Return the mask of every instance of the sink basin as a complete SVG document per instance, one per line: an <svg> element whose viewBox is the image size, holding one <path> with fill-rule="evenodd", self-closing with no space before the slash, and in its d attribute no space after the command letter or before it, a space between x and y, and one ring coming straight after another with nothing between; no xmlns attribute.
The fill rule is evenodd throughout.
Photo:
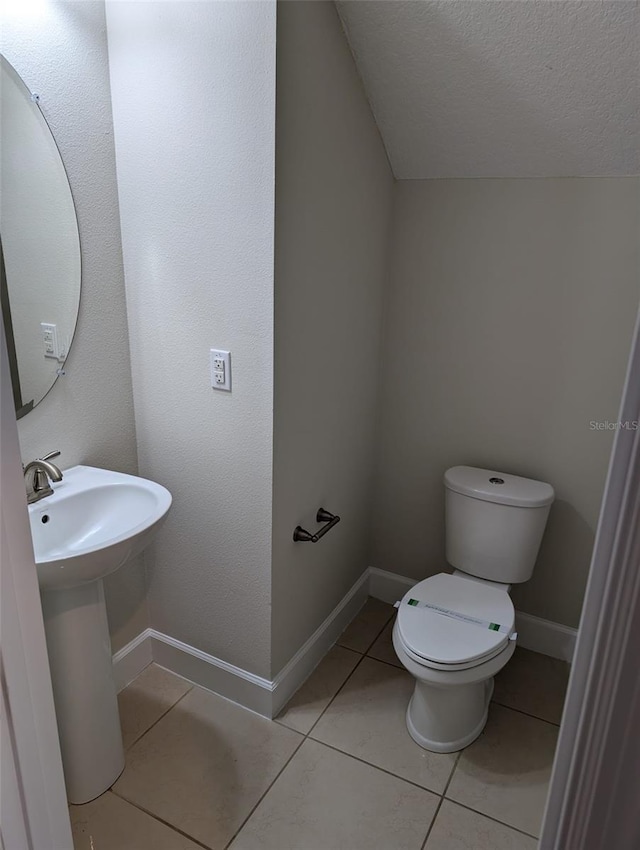
<svg viewBox="0 0 640 850"><path fill-rule="evenodd" d="M134 476L87 466L76 466L64 472L63 481L53 485L54 494L28 507L39 582L43 590L69 588L99 579L116 570L148 544L163 521L171 505L172 497L168 490L157 483Z"/></svg>
<svg viewBox="0 0 640 850"><path fill-rule="evenodd" d="M60 742L68 798L71 803L84 803L100 795L114 783L125 764L102 578L119 568L148 544L161 525L171 505L171 493L159 484L134 476L86 466L77 466L64 471L62 482L53 484L54 493L28 507L38 576Z"/></svg>

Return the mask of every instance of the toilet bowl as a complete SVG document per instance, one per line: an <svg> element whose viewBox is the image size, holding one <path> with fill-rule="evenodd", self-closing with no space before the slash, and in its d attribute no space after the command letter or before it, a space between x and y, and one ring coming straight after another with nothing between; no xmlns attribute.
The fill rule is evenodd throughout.
<svg viewBox="0 0 640 850"><path fill-rule="evenodd" d="M490 470L459 466L446 471L444 481L446 492L446 556L455 573L440 573L417 583L401 600L393 630L393 644L400 662L417 679L405 718L410 736L423 748L441 753L458 751L472 743L484 729L493 690L493 677L507 664L515 649L514 608L509 593L511 584L527 581L532 574L554 495L553 487L546 483Z"/></svg>
<svg viewBox="0 0 640 850"><path fill-rule="evenodd" d="M455 752L467 746L480 735L486 723L493 687L493 678L509 661L516 646L513 632L514 610L507 590L482 585L474 580L447 574L439 574L419 583L407 593L400 604L393 630L393 645L400 661L416 680L415 688L407 709L406 720L409 733L415 742L424 748L439 753ZM489 624L500 625L503 631L489 629ZM425 608L411 605L416 601L425 603Z"/></svg>

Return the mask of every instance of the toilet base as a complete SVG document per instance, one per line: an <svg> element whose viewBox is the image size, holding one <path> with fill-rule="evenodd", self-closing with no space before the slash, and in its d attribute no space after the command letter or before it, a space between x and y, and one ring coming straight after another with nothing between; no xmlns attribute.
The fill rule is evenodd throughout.
<svg viewBox="0 0 640 850"><path fill-rule="evenodd" d="M489 705L493 692L493 677L501 671L512 657L516 645L514 640L509 640L503 650L490 659L472 667L453 670L436 669L417 662L405 649L396 621L393 631L393 644L397 655L402 664L417 681L407 710L406 721L409 733L414 741L423 748L437 753L456 752L470 745L481 733L486 723Z"/></svg>
<svg viewBox="0 0 640 850"><path fill-rule="evenodd" d="M470 745L482 732L487 721L489 706L494 687L493 677L481 682L458 686L454 688L440 687L418 680L406 712L406 723L409 734L418 745L432 752L443 753L457 752Z"/></svg>

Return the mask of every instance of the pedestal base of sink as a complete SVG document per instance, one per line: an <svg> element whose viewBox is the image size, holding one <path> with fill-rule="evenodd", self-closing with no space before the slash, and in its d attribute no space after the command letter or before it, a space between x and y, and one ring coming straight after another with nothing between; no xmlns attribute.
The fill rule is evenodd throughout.
<svg viewBox="0 0 640 850"><path fill-rule="evenodd" d="M68 801L77 804L88 802L103 793L113 784L124 768L125 763L116 692L113 676L111 648L104 597L103 582L101 580L67 589L41 591L41 598Z"/></svg>

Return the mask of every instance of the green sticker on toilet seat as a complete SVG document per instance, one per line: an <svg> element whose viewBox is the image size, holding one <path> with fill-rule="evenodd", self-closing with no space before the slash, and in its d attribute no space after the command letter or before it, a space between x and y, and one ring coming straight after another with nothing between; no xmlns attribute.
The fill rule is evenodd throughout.
<svg viewBox="0 0 640 850"><path fill-rule="evenodd" d="M510 640L515 640L517 637L517 633L513 632L506 626L477 618L420 600L410 598L404 603L411 607L426 609L447 617L472 624L482 628L508 635ZM396 602L394 607L399 607L402 602Z"/></svg>

